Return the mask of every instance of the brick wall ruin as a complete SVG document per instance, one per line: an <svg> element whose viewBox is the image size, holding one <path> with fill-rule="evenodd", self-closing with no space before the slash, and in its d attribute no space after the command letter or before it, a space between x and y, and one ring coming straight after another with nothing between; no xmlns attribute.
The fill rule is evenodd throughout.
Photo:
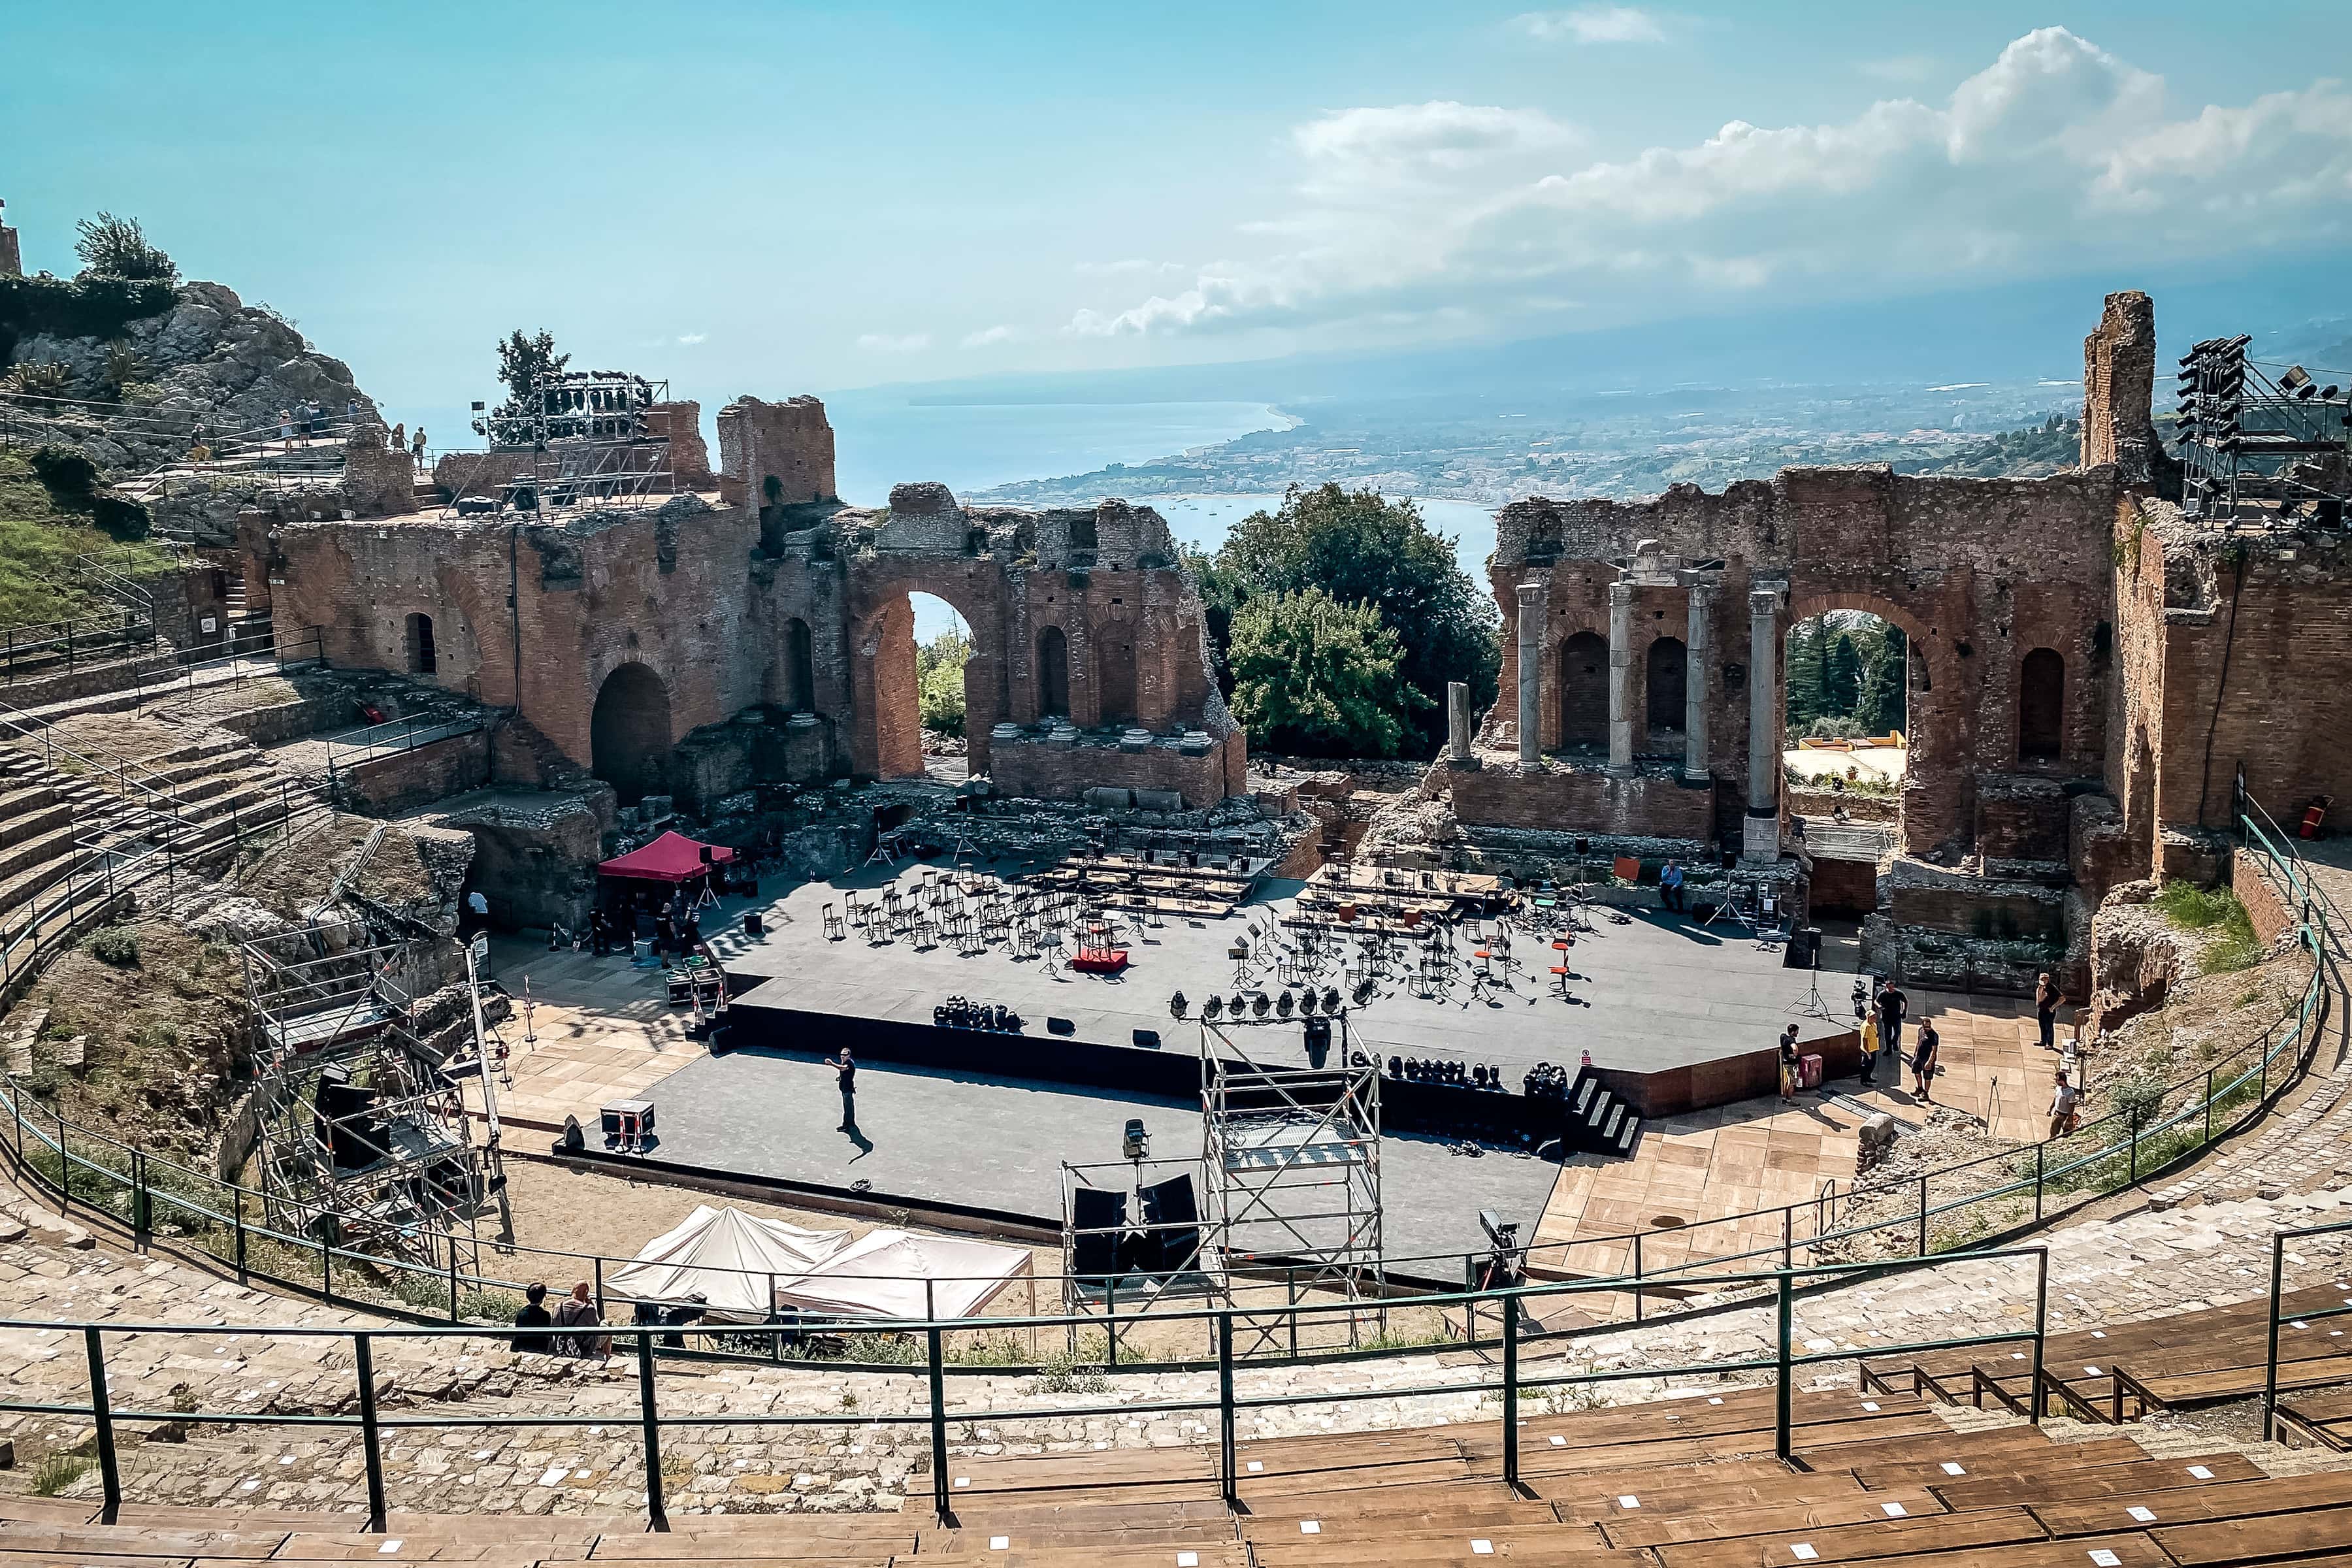
<svg viewBox="0 0 2352 1568"><path fill-rule="evenodd" d="M1455 797L1464 822L1517 826L1572 800L1580 804L1560 825L1637 836L1712 839L1731 829L1751 791L1749 726L1758 593L1768 594L1768 711L1777 731L1765 747L1765 803L1775 798L1780 767L1782 650L1792 625L1832 609L1866 610L1903 627L1911 639L1910 754L1904 793L1903 840L1916 853L1957 853L1973 842L1979 786L2006 774L2096 775L2105 754L2111 533L2118 481L2111 467L2032 480L1914 478L1878 466L1793 469L1712 494L1684 485L1644 501L1526 500L1502 510L1490 580L1504 618L1501 699L1485 718L1480 738L1490 776ZM2042 647L2063 661L2062 725L2055 756L2021 756L2018 710L2023 659ZM1538 609L1537 763L1518 764L1522 584ZM1688 755L1689 720L1672 723L1678 704L1652 702L1653 671L1676 672L1703 711L1704 756ZM1602 710L1623 737L1595 736L1591 715ZM1564 773L1585 781L1573 787L1538 776Z"/></svg>
<svg viewBox="0 0 2352 1568"><path fill-rule="evenodd" d="M815 398L773 403L745 397L719 414L721 469L704 489L629 510L553 514L257 521L244 549L268 583L279 627L319 626L331 664L401 671L517 713L565 758L635 796L674 791L693 804L762 780L920 774L910 593L931 593L955 607L974 635L965 681L971 770L989 773L1002 745L1001 790L1067 798L1092 785L1178 791L1195 808L1243 789L1246 749L1211 679L1204 616L1162 519L1122 501L1044 511L962 507L943 485L900 485L885 509L848 509L835 499L834 435ZM681 481L707 463L687 405L663 405ZM441 481L454 491L487 482L481 460Z"/></svg>

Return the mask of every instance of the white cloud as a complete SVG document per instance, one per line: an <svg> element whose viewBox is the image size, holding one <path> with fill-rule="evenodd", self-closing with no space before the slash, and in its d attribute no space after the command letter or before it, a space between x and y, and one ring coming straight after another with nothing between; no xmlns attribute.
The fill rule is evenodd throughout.
<svg viewBox="0 0 2352 1568"><path fill-rule="evenodd" d="M856 339L856 347L869 352L898 353L919 352L930 346L931 339L929 333L891 334L868 332Z"/></svg>
<svg viewBox="0 0 2352 1568"><path fill-rule="evenodd" d="M1009 325L999 324L966 334L961 341L960 346L966 350L994 345L1011 341L1018 335L1016 330Z"/></svg>
<svg viewBox="0 0 2352 1568"><path fill-rule="evenodd" d="M678 335L675 341L678 345L688 346L699 344L707 340L708 334L703 331Z"/></svg>
<svg viewBox="0 0 2352 1568"><path fill-rule="evenodd" d="M2152 257L2321 242L2352 235L2352 95L2332 79L2266 94L2242 105L2175 106L2164 80L2054 26L2022 36L1938 103L1895 96L1836 122L1762 127L1734 120L1703 141L1610 160L1580 159L1576 131L1538 110L1444 103L1333 110L1295 129L1296 199L1233 230L1247 253L1199 268L1188 287L1152 288L1141 300L1076 310L1067 330L1096 334L1310 330L1343 322L1418 330L1460 321L1485 328L1569 309L1591 324L1751 300L1835 299L1863 289L1921 288L2100 267L2139 268Z"/></svg>
<svg viewBox="0 0 2352 1568"><path fill-rule="evenodd" d="M1169 272L1182 272L1185 265L1178 262L1160 262L1141 258L1129 258L1106 262L1077 262L1074 268L1079 275L1109 277Z"/></svg>
<svg viewBox="0 0 2352 1568"><path fill-rule="evenodd" d="M1570 10L1527 13L1515 19L1517 26L1541 41L1568 41L1581 45L1664 42L1665 32L1652 14L1634 7L1617 5L1588 5Z"/></svg>

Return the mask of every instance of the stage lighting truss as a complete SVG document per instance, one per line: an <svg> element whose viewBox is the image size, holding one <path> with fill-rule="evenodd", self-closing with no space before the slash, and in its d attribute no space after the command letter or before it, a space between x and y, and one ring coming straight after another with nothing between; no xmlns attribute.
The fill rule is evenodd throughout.
<svg viewBox="0 0 2352 1568"><path fill-rule="evenodd" d="M2352 494L2352 399L2345 396L2347 375L2317 375L2300 364L2279 366L2248 358L2249 335L2201 341L2179 361L2176 416L2179 456L2184 467L2183 512L2218 521L2258 522L2278 527L2306 521L2321 527L2343 527L2345 500Z"/></svg>
<svg viewBox="0 0 2352 1568"><path fill-rule="evenodd" d="M668 433L652 417L655 405L668 402L669 385L622 371L564 372L541 374L518 413L488 413L477 403L473 429L488 442L488 449L472 455L479 483L460 466L444 516L490 510L560 520L566 516L656 505L677 491Z"/></svg>

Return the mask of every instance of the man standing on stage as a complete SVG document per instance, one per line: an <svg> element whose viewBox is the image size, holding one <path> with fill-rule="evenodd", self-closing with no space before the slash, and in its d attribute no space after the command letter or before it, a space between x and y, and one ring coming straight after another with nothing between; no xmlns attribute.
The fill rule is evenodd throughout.
<svg viewBox="0 0 2352 1568"><path fill-rule="evenodd" d="M837 1058L824 1058L824 1065L836 1068L843 1110L840 1130L855 1136L856 1132L856 1065L850 1048L844 1044Z"/></svg>
<svg viewBox="0 0 2352 1568"><path fill-rule="evenodd" d="M1901 1062L1903 1024L1907 1012L1907 997L1895 984L1891 975L1883 980L1875 1002L1879 1021L1880 1047L1883 1052L1892 1053L1895 1060Z"/></svg>

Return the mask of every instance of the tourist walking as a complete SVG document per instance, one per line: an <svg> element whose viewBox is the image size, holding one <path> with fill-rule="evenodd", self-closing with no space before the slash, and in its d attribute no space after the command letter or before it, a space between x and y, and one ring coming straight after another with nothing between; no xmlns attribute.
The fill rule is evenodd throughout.
<svg viewBox="0 0 2352 1568"><path fill-rule="evenodd" d="M510 1342L510 1348L517 1352L547 1354L554 1352L550 1330L554 1320L544 1305L547 1289L543 1282L534 1282L526 1289L524 1305L516 1312L513 1321L517 1331Z"/></svg>
<svg viewBox="0 0 2352 1568"><path fill-rule="evenodd" d="M1779 1045L1780 1091L1781 1100L1791 1100L1797 1097L1801 1063L1798 1043L1799 1026L1792 1023L1786 1026Z"/></svg>
<svg viewBox="0 0 2352 1568"><path fill-rule="evenodd" d="M293 416L290 408L281 407L278 416L282 450L291 451L295 435Z"/></svg>
<svg viewBox="0 0 2352 1568"><path fill-rule="evenodd" d="M1861 1026L1861 1061L1859 1081L1864 1087L1873 1086L1881 1047L1876 1017L1874 1011L1865 1009Z"/></svg>
<svg viewBox="0 0 2352 1568"><path fill-rule="evenodd" d="M2063 1066L2055 1070L2053 1095L2050 1111L2048 1138L2053 1142L2074 1131L2078 1112L2080 1093L2071 1080Z"/></svg>
<svg viewBox="0 0 2352 1568"><path fill-rule="evenodd" d="M414 434L411 449L412 462L421 464L427 444L425 429L421 425Z"/></svg>
<svg viewBox="0 0 2352 1568"><path fill-rule="evenodd" d="M1932 1019L1923 1019L1913 1052L1912 1066L1915 1078L1915 1096L1921 1103L1932 1103L1932 1084L1937 1071L1937 1059L1940 1039Z"/></svg>
<svg viewBox="0 0 2352 1568"><path fill-rule="evenodd" d="M2039 975L2034 998L2039 1026L2040 1047L2045 1050L2055 1050L2054 1034L2057 1011L2063 999L2051 974L2045 971Z"/></svg>

